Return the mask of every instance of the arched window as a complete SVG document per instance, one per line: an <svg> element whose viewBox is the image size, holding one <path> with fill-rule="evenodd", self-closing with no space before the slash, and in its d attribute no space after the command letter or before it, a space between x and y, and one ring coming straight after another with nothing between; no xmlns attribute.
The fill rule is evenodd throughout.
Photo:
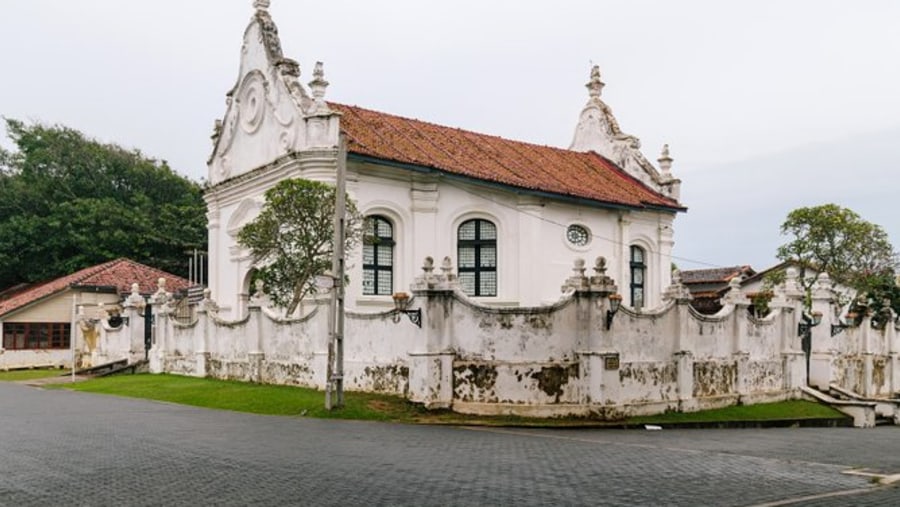
<svg viewBox="0 0 900 507"><path fill-rule="evenodd" d="M641 247L635 246L630 246L630 286L631 306L636 309L643 308L645 299L645 277L646 273L645 252Z"/></svg>
<svg viewBox="0 0 900 507"><path fill-rule="evenodd" d="M497 296L497 241L496 226L488 220L474 219L462 223L458 230L458 265L460 287L466 295L477 296Z"/></svg>
<svg viewBox="0 0 900 507"><path fill-rule="evenodd" d="M393 235L393 226L384 216L374 215L366 218L363 242L363 295L391 295L393 291L393 252L395 243Z"/></svg>

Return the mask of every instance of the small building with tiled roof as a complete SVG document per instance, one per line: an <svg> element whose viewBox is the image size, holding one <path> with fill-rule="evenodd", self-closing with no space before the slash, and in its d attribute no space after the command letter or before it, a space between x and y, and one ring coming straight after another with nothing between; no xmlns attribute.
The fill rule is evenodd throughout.
<svg viewBox="0 0 900 507"><path fill-rule="evenodd" d="M733 266L680 271L683 285L688 289L693 297L691 304L698 311L705 314L715 314L722 308L720 301L729 288L729 283L733 278L738 277L743 280L753 276L757 273L748 265Z"/></svg>
<svg viewBox="0 0 900 507"><path fill-rule="evenodd" d="M167 290L174 293L185 290L191 285L188 280L125 258L121 258L90 267L53 280L15 287L0 293L0 334L3 338L0 344L0 368L71 365L73 338L79 354L88 352L76 324L85 318L96 317L101 306L113 307L132 291L132 284L138 284L139 293L150 295L157 290L159 278L165 278Z"/></svg>
<svg viewBox="0 0 900 507"><path fill-rule="evenodd" d="M596 257L603 256L624 297L623 304L636 308L659 305L663 289L669 285L674 218L686 209L679 201L680 181L671 174L672 159L666 146L654 166L641 152L639 139L622 131L609 106L600 98L604 85L597 66L590 70L587 103L578 116L572 143L567 149L522 142L325 100L327 83L322 64L317 62L307 85L300 82L300 64L284 56L267 1L255 0L253 14L244 34L237 82L227 94L225 115L215 126L206 197L209 212L210 288L223 316L243 316L254 266L248 253L236 243L239 230L256 217L264 203L264 192L283 179L295 177L335 183L339 163L346 163L347 189L379 240L349 253L350 279L346 297L349 308L389 309L393 292L407 291L426 257L452 259L464 292L481 303L501 306L536 305L559 298L559 280L568 277L574 258L585 258L591 266ZM346 139L346 160L338 148L342 137Z"/></svg>

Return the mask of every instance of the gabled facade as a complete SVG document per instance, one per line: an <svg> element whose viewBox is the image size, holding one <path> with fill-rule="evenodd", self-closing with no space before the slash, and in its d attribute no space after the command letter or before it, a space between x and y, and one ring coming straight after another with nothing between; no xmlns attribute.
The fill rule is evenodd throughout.
<svg viewBox="0 0 900 507"><path fill-rule="evenodd" d="M244 34L239 75L228 96L224 120L216 122L207 193L210 259L210 287L223 315L237 317L244 314L252 268L249 253L235 242L241 227L256 217L264 202L264 192L283 178L298 178L335 182L340 133L348 141L347 188L361 213L372 218L373 233L379 236L378 247L363 246L350 254L349 308L378 310L392 307L391 293L408 290L424 257L451 257L459 267L462 290L484 304L503 306L533 306L559 298L559 281L570 273L573 258L607 257L611 275L620 280L625 304L637 309L659 305L662 290L669 285L674 217L685 208L678 202L680 182L670 174L671 159L666 148L656 169L641 155L638 139L621 131L608 106L599 98L603 85L596 66L587 85L590 97L580 116L571 149L540 146L434 124L324 100L327 83L321 63L317 63L307 87L300 83L300 64L283 56L277 30L266 8L269 2L256 1L254 14Z"/></svg>

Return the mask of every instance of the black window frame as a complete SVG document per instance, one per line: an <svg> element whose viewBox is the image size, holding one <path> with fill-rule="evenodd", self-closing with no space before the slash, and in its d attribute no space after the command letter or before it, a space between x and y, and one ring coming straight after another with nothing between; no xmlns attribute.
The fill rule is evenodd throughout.
<svg viewBox="0 0 900 507"><path fill-rule="evenodd" d="M646 249L636 245L630 245L630 265L630 303L633 308L642 308L646 302L646 277L647 273L646 256ZM636 295L638 290L640 290L640 305L636 301ZM640 283L635 282L636 278L635 274L640 272ZM636 260L636 252L640 252L640 259Z"/></svg>
<svg viewBox="0 0 900 507"><path fill-rule="evenodd" d="M380 296L393 294L393 268L395 256L395 228L393 222L383 215L371 215L366 218L366 229L363 240L363 259L365 259L365 248L372 248L372 263L363 263L364 278L367 271L371 271L373 275L373 284L370 292L363 284L363 295ZM391 250L391 260L389 265L380 263L378 255L378 246L389 246ZM379 273L390 272L390 286L385 289L379 286ZM390 229L390 236L378 236L379 222L385 223Z"/></svg>
<svg viewBox="0 0 900 507"><path fill-rule="evenodd" d="M486 219L477 218L463 221L457 229L457 258L458 270L459 274L474 272L474 292L466 295L477 297L496 297L499 289L499 279L497 275L498 257L497 242L497 227L495 223ZM493 293L481 293L481 281L482 273L494 272L495 281ZM473 248L475 261L473 267L463 267L459 261L462 257L461 252L463 248ZM482 258L482 249L488 246L492 247L494 253L493 266L483 266L481 262ZM460 239L460 232L463 227L474 221L474 239L468 240ZM493 229L493 239L482 239L482 228L483 224L489 224Z"/></svg>

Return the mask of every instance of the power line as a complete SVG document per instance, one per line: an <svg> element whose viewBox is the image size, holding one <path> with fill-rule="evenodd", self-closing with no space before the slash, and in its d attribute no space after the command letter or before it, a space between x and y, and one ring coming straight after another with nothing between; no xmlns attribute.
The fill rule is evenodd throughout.
<svg viewBox="0 0 900 507"><path fill-rule="evenodd" d="M515 206L497 200L489 196L475 192L464 186L456 184L456 182L450 179L445 179L446 183L460 190L469 194L491 202L495 204L543 221L550 224L563 228L567 228L567 225L543 216L530 213ZM719 268L726 267L718 264L674 255L670 255L672 259L715 268ZM616 246L630 246L618 240L599 235L591 231L591 237L603 241L610 243ZM650 253L659 253L661 252L650 249Z"/></svg>

